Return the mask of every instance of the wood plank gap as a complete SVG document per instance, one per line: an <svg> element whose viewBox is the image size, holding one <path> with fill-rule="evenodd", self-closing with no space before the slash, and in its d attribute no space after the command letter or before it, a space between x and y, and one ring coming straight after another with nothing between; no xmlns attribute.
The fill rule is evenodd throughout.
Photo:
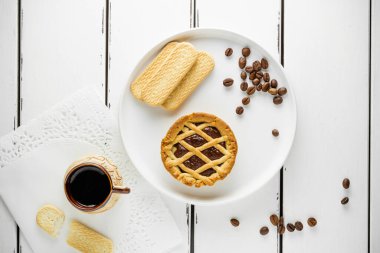
<svg viewBox="0 0 380 253"><path fill-rule="evenodd" d="M104 29L105 35L105 79L105 105L108 107L110 107L108 95L109 91L109 29L110 31L109 27L110 21L109 23L110 14L109 16L110 8L110 0L106 0L105 7L105 25Z"/></svg>
<svg viewBox="0 0 380 253"><path fill-rule="evenodd" d="M279 33L280 39L279 37L280 57L280 63L284 68L284 17L285 12L284 11L284 7L285 5L284 0L279 0L281 1L280 8L280 26ZM280 201L279 215L281 218L284 214L283 212L284 192L284 167L282 167L280 171L280 197L279 195ZM283 253L283 235L279 234L278 237L278 251L279 253Z"/></svg>
<svg viewBox="0 0 380 253"><path fill-rule="evenodd" d="M372 83L372 64L371 66L372 58L372 0L369 0L369 55L369 73L368 77L369 87L369 101L368 105L369 109L368 110L369 114L368 137L368 224L367 228L368 238L368 242L367 240L368 245L367 247L368 253L370 253L371 249L371 194L371 124L372 124L371 120L372 110L371 111L372 99L371 91Z"/></svg>
<svg viewBox="0 0 380 253"><path fill-rule="evenodd" d="M21 123L21 108L22 110L21 103L22 99L21 98L21 83L22 77L21 73L22 69L22 62L21 49L22 19L23 18L22 11L22 4L21 0L18 0L18 4L17 9L18 7L17 28L17 80L17 111L16 128L20 127ZM18 225L16 223L17 229L17 234L16 239L17 237L16 244L17 242L16 248L17 253L21 253L22 252L20 242L20 229Z"/></svg>

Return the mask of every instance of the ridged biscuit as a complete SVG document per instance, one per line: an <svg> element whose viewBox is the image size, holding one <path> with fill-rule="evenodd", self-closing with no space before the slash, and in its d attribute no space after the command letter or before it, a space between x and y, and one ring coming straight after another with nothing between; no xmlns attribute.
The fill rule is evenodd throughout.
<svg viewBox="0 0 380 253"><path fill-rule="evenodd" d="M201 50L198 54L197 59L193 66L180 83L169 96L162 106L168 110L174 110L178 108L193 92L198 86L210 73L213 69L215 65L214 61L211 55Z"/></svg>
<svg viewBox="0 0 380 253"><path fill-rule="evenodd" d="M88 227L75 220L73 220L70 226L70 229L67 241L68 244L76 249L81 252L88 253L113 253L113 245L112 241L99 233Z"/></svg>
<svg viewBox="0 0 380 253"><path fill-rule="evenodd" d="M191 44L186 42L182 42L177 44L174 49L163 63L156 73L144 87L142 91L142 100L148 104L154 106L158 106L163 104L168 97L179 84L184 77L191 68L195 62L198 54L195 48Z"/></svg>
<svg viewBox="0 0 380 253"><path fill-rule="evenodd" d="M63 211L52 205L47 204L47 205L42 206L38 211L36 217L36 222L39 227L40 227L51 236L56 238L63 224L65 217Z"/></svg>
<svg viewBox="0 0 380 253"><path fill-rule="evenodd" d="M132 93L137 99L141 99L141 95L144 88L151 80L157 72L159 69L161 65L167 58L177 45L179 43L175 42L169 42L161 51L146 68L132 83L130 87L130 89Z"/></svg>

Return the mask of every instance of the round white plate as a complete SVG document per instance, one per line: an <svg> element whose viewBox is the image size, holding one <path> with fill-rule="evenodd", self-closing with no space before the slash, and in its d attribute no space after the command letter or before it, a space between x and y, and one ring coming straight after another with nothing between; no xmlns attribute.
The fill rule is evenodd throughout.
<svg viewBox="0 0 380 253"><path fill-rule="evenodd" d="M132 73L122 95L119 114L119 125L124 146L132 162L143 176L161 192L185 202L203 205L219 204L238 199L248 195L263 186L282 166L291 148L296 128L296 104L294 94L286 79L283 69L264 49L251 40L241 35L224 30L212 29L195 29L172 36L154 47L143 57ZM172 177L166 170L162 163L160 153L160 144L170 126L180 117L193 112L204 112L214 114L224 120L232 129L237 139L238 147L236 162L230 174L223 180L210 187L206 186L199 188L185 186ZM177 111L169 112L159 108L150 107L134 98L129 89L130 84L144 69L165 45L171 41L186 41L191 43L199 50L204 50L210 53L215 61L215 68L209 76ZM247 46L252 50L247 62L251 64L254 60L266 57L269 62L268 71L272 78L278 79L279 86L288 88L288 94L284 96L284 102L280 105L274 105L272 101L273 96L267 93L257 92L252 96L250 104L245 107L245 112L240 116L235 113L235 108L240 105L245 93L240 90L241 77L237 59L241 56L241 49ZM224 87L222 83L226 77L232 77L235 81L232 87ZM235 51L231 57L225 57L224 52L229 46ZM273 137L271 132L275 127L280 133L279 137Z"/></svg>

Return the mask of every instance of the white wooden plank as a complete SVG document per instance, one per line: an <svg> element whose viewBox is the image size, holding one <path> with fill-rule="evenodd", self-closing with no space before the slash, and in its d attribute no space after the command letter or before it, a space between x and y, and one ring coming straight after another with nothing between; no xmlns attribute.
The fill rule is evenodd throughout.
<svg viewBox="0 0 380 253"><path fill-rule="evenodd" d="M117 116L119 100L123 89L133 68L144 54L157 43L162 40L171 35L189 28L190 20L190 1L163 0L157 1L139 0L130 1L116 0L110 0L109 41L109 73L108 71L109 103L110 107L113 112ZM178 202L169 198L162 196L164 200L171 212L183 236L183 244L172 252L186 253L189 249L189 228L187 222L188 217L187 214L186 204Z"/></svg>
<svg viewBox="0 0 380 253"><path fill-rule="evenodd" d="M288 233L284 236L283 253L309 252L367 252L368 224L368 167L369 87L369 1L353 0L308 1L294 0L285 2L285 36L284 41L285 69L296 94L298 109L297 132L293 148L285 165L284 180L284 211L286 223L301 220L305 224L308 217L313 216L319 221L317 227L311 228L305 225L302 232ZM351 187L346 191L342 186L342 181L346 176L351 180ZM341 205L340 200L347 195L351 201L345 206Z"/></svg>
<svg viewBox="0 0 380 253"><path fill-rule="evenodd" d="M0 136L1 136L13 130L16 125L17 119L17 98L18 54L18 5L16 1L6 0L1 0L0 3L0 65L0 115L1 119L0 130ZM17 252L17 227L11 215L2 200L0 198L0 252Z"/></svg>
<svg viewBox="0 0 380 253"><path fill-rule="evenodd" d="M270 226L269 217L272 213L279 213L279 173L259 191L242 200L222 206L208 207L195 206L196 215L195 236L195 252L253 252L257 251L262 252L277 252L278 248L276 230ZM217 7L214 1L208 0L196 0L196 6L198 10L199 23L199 27L215 27L230 30L244 35L254 40L260 44L274 56L274 58L279 59L278 46L278 27L280 7L280 1L241 0L229 1L218 1ZM259 230L264 224L270 228L270 233L264 237L260 235ZM230 224L230 219L234 217L238 218L240 222L240 226L236 228Z"/></svg>
<svg viewBox="0 0 380 253"><path fill-rule="evenodd" d="M22 99L21 122L25 123L70 94L85 86L99 87L100 92L105 92L105 2L101 0L71 1L63 0L52 1L46 0L22 0L21 55L22 59L21 72L21 95ZM20 250L24 253L32 252L21 231L20 236Z"/></svg>
<svg viewBox="0 0 380 253"><path fill-rule="evenodd" d="M371 201L370 206L370 252L375 253L380 251L380 216L379 218L380 209L380 159L379 155L380 151L380 76L380 1L372 1L372 18L371 22L372 26L371 39L371 110L371 157L370 164L371 172L370 185L371 183L370 196Z"/></svg>
<svg viewBox="0 0 380 253"><path fill-rule="evenodd" d="M21 120L24 124L68 95L85 86L92 86L104 90L105 76L105 54L104 17L105 6L103 0L87 0L83 1L67 0L50 1L46 0L24 0L22 4L22 25L21 44L22 66L21 78L22 108Z"/></svg>

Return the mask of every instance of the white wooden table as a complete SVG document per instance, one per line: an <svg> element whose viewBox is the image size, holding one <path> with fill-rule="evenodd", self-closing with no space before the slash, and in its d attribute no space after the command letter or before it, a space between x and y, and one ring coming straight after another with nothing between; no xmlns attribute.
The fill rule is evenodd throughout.
<svg viewBox="0 0 380 253"><path fill-rule="evenodd" d="M351 253L380 252L380 182L380 83L380 2L375 0L245 0L221 1L199 0L19 0L0 0L0 136L27 122L66 96L87 85L92 85L104 93L105 103L116 113L120 93L135 63L150 47L171 34L195 27L216 27L232 30L247 36L259 43L284 65L290 82L296 94L298 107L297 133L293 149L282 170L260 190L248 198L225 206L209 207L192 206L163 197L183 234L184 242L175 252L258 252L265 253L340 252ZM0 201L0 252L31 252L26 241L4 205ZM260 226L269 225L269 216L272 212L284 215L286 223L301 220L305 230L278 236L272 228L266 237L259 234ZM317 217L318 225L312 229L305 224L309 216ZM351 188L345 191L340 184L345 177L351 178ZM229 223L231 216L240 219L240 226L236 228ZM350 203L343 207L339 201L349 195Z"/></svg>

